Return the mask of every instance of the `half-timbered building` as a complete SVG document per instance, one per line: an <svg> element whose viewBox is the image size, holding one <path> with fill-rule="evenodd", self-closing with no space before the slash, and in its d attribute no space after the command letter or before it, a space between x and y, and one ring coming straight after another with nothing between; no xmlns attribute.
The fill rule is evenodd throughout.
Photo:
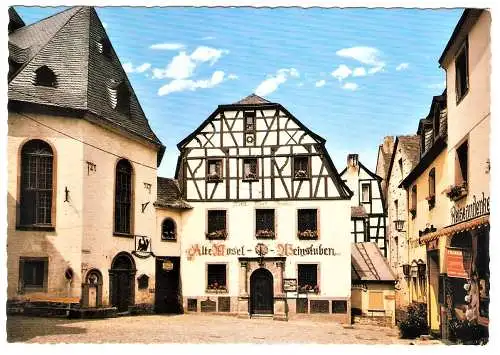
<svg viewBox="0 0 500 355"><path fill-rule="evenodd" d="M251 95L233 104L221 105L191 134L177 145L180 151L176 173L184 199L194 208L183 214L183 233L181 267L184 308L189 312L201 311L236 312L242 316L267 314L285 320L289 313L329 313L344 321L349 319L350 275L350 200L352 193L340 177L325 148L325 140L306 127L283 106L255 95Z"/></svg>
<svg viewBox="0 0 500 355"><path fill-rule="evenodd" d="M362 242L374 242L379 248L384 256L387 257L386 226L386 212L384 206L383 196L381 184L382 178L369 170L360 162L358 154L349 154L347 158L347 166L341 173L342 178L353 193L353 197L351 200L351 219L352 223L351 234L351 242L355 243Z"/></svg>

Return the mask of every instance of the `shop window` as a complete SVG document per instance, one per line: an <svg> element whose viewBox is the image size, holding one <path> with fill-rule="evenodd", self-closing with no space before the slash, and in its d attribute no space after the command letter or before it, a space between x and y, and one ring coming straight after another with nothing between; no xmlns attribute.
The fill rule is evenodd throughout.
<svg viewBox="0 0 500 355"><path fill-rule="evenodd" d="M275 238L275 209L256 209L256 238Z"/></svg>
<svg viewBox="0 0 500 355"><path fill-rule="evenodd" d="M306 156L296 156L293 160L293 177L296 179L309 179L310 177L310 157Z"/></svg>
<svg viewBox="0 0 500 355"><path fill-rule="evenodd" d="M52 87L56 87L57 83L57 81L55 73L48 67L44 65L35 70L35 80L34 84L38 86Z"/></svg>
<svg viewBox="0 0 500 355"><path fill-rule="evenodd" d="M21 257L19 263L19 279L20 277L19 283L21 291L40 291L47 292L48 268L48 258L41 258Z"/></svg>
<svg viewBox="0 0 500 355"><path fill-rule="evenodd" d="M138 288L141 289L147 289L149 284L149 277L147 275L143 274L138 279Z"/></svg>
<svg viewBox="0 0 500 355"><path fill-rule="evenodd" d="M297 234L299 239L317 239L319 234L318 233L318 213L317 209L298 209L298 230Z"/></svg>
<svg viewBox="0 0 500 355"><path fill-rule="evenodd" d="M245 130L246 133L254 133L256 128L255 121L255 112L244 112Z"/></svg>
<svg viewBox="0 0 500 355"><path fill-rule="evenodd" d="M219 182L222 178L222 159L212 159L207 161L207 181L210 182Z"/></svg>
<svg viewBox="0 0 500 355"><path fill-rule="evenodd" d="M50 226L52 222L53 173L53 153L51 147L46 142L39 140L32 140L23 145L21 152L21 158L22 162L21 173L21 192L20 215L20 224L24 226Z"/></svg>
<svg viewBox="0 0 500 355"><path fill-rule="evenodd" d="M226 264L207 264L207 292L223 291L227 291L226 276Z"/></svg>
<svg viewBox="0 0 500 355"><path fill-rule="evenodd" d="M370 201L370 184L368 183L364 183L360 186L362 186L362 197L361 202L364 203L369 203Z"/></svg>
<svg viewBox="0 0 500 355"><path fill-rule="evenodd" d="M114 225L115 233L122 234L130 234L131 226L131 201L132 167L129 161L125 159L121 159L118 163L116 167L115 194L115 223Z"/></svg>
<svg viewBox="0 0 500 355"><path fill-rule="evenodd" d="M468 68L468 45L467 40L460 50L457 56L455 61L456 85L456 95L457 103L461 101L461 99L465 96L468 91L469 87Z"/></svg>
<svg viewBox="0 0 500 355"><path fill-rule="evenodd" d="M206 235L208 239L224 239L227 237L226 218L226 210L209 210L207 213L207 233Z"/></svg>
<svg viewBox="0 0 500 355"><path fill-rule="evenodd" d="M243 159L243 179L249 181L253 181L258 180L258 166L257 159L253 158Z"/></svg>
<svg viewBox="0 0 500 355"><path fill-rule="evenodd" d="M298 264L297 271L298 269L298 288L299 292L319 292L319 288L317 274L318 264Z"/></svg>
<svg viewBox="0 0 500 355"><path fill-rule="evenodd" d="M456 153L456 185L466 185L468 181L468 142L466 141L457 148Z"/></svg>
<svg viewBox="0 0 500 355"><path fill-rule="evenodd" d="M162 232L161 239L164 240L171 240L175 241L176 239L176 225L173 219L171 218L167 218L163 221L162 226Z"/></svg>

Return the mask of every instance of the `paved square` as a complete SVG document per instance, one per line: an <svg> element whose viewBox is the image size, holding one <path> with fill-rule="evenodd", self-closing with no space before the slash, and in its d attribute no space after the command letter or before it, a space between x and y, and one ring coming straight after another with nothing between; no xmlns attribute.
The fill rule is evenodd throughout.
<svg viewBox="0 0 500 355"><path fill-rule="evenodd" d="M365 325L354 325L353 329L345 328L340 324L320 318L302 319L294 319L286 322L263 319L241 319L229 316L209 315L188 315L171 316L159 315L124 317L96 320L70 320L66 319L11 316L7 318L7 341L12 342L45 343L237 343L265 343L269 344L288 343L347 344L440 344L440 341L415 341L399 339L397 328L389 328Z"/></svg>

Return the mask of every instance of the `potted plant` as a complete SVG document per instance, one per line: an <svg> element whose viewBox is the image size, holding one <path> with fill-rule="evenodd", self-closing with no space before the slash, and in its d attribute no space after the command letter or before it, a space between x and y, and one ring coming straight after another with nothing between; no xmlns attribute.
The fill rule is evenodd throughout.
<svg viewBox="0 0 500 355"><path fill-rule="evenodd" d="M206 237L209 239L224 239L227 237L227 233L226 230L215 230L217 231L208 232L206 233Z"/></svg>
<svg viewBox="0 0 500 355"><path fill-rule="evenodd" d="M303 179L308 178L308 175L306 171L304 170L296 170L294 174L294 177L297 179Z"/></svg>
<svg viewBox="0 0 500 355"><path fill-rule="evenodd" d="M275 236L275 232L269 229L261 229L256 231L256 237L261 238L274 238Z"/></svg>
<svg viewBox="0 0 500 355"><path fill-rule="evenodd" d="M415 218L416 214L416 208L411 208L409 211L413 219Z"/></svg>
<svg viewBox="0 0 500 355"><path fill-rule="evenodd" d="M221 179L220 175L216 172L213 172L208 175L207 176L207 181L212 182L216 182L221 180Z"/></svg>
<svg viewBox="0 0 500 355"><path fill-rule="evenodd" d="M435 205L435 195L431 195L426 197L427 203L428 201L429 208L433 208Z"/></svg>
<svg viewBox="0 0 500 355"><path fill-rule="evenodd" d="M250 172L245 175L244 180L250 181L254 180L258 180L257 178L257 174L253 172Z"/></svg>
<svg viewBox="0 0 500 355"><path fill-rule="evenodd" d="M448 198L454 201L457 201L467 195L467 182L464 181L463 183L456 185L452 185L448 187L445 191L446 194Z"/></svg>
<svg viewBox="0 0 500 355"><path fill-rule="evenodd" d="M316 230L312 230L308 229L306 230L297 232L297 235L299 239L317 239L318 237L318 233Z"/></svg>

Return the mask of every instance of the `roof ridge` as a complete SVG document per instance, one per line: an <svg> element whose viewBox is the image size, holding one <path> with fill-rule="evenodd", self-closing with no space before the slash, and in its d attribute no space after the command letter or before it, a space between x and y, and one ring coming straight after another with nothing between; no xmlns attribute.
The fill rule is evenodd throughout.
<svg viewBox="0 0 500 355"><path fill-rule="evenodd" d="M82 8L86 6L71 6L64 10L53 14L28 25L26 25L22 27L15 31L22 31L26 29L30 29L33 26L39 24L44 21L48 20L52 18L60 15L68 11L72 10L76 8ZM74 13L76 14L79 10Z"/></svg>

